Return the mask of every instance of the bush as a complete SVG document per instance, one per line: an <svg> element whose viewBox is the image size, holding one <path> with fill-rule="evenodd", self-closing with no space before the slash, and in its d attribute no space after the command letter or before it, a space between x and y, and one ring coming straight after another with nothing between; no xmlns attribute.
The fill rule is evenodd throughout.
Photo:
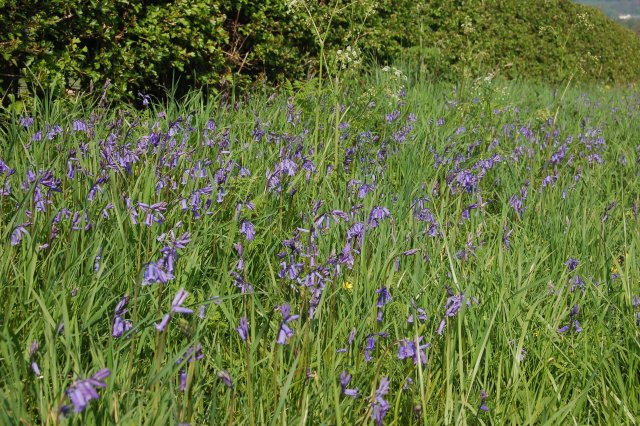
<svg viewBox="0 0 640 426"><path fill-rule="evenodd" d="M564 0L529 2L494 0L472 1L347 0L307 1L308 8L291 6L291 0L167 0L151 1L115 0L110 2L74 0L0 0L0 8L5 23L0 29L0 93L28 92L36 82L43 89L55 91L97 90L109 79L116 96L134 98L138 91L160 95L171 85L180 93L193 88L206 87L214 92L227 82L242 86L257 80L281 81L302 79L317 69L321 50L308 13L315 22L323 25L332 17L323 50L329 54L354 45L375 62L388 63L402 55L420 69L423 76L452 79L495 73L508 78L527 77L558 81L573 77L579 80L618 83L634 82L640 80L640 39L596 10Z"/></svg>

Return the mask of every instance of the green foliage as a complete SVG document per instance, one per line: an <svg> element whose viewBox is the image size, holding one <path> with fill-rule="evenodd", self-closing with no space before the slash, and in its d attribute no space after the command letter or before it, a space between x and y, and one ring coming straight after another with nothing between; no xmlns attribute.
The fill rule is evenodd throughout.
<svg viewBox="0 0 640 426"><path fill-rule="evenodd" d="M578 80L617 83L636 82L640 77L640 39L607 18L599 11L564 0L529 2L489 0L445 1L423 0L331 0L323 2L280 0L252 1L246 0L80 1L1 0L0 7L4 22L0 29L0 94L28 94L34 87L59 93L100 90L108 79L119 97L135 98L138 91L162 96L167 87L174 87L179 95L191 88L207 87L212 93L229 83L245 86L256 80L282 81L303 79L317 71L321 53L329 65L338 51L351 46L373 61L387 64L404 57L422 77L455 79L489 74L559 81L572 77Z"/></svg>
<svg viewBox="0 0 640 426"><path fill-rule="evenodd" d="M123 95L141 87L170 86L174 77L180 76L186 84L206 85L219 83L218 71L225 63L222 48L228 37L224 29L225 17L215 2L178 0L174 1L144 2L121 0L111 2L55 1L43 2L32 0L6 3L3 8L6 25L3 29L2 39L7 41L2 46L3 64L9 78L3 81L4 86L11 82L25 88L28 83L39 82L49 89L92 89L95 84L101 84L108 80Z"/></svg>
<svg viewBox="0 0 640 426"><path fill-rule="evenodd" d="M639 165L640 101L636 90L571 85L561 97L552 87L481 79L454 89L450 84L405 81L398 69L378 70L359 80L344 80L340 92L328 94L345 108L335 109L313 80L298 91L274 97L258 93L231 109L212 98L206 103L197 91L178 103L155 104L141 111L119 103L108 109L63 99L37 98L20 114L0 116L1 195L0 204L0 424L131 425L371 424L372 404L383 377L390 379L386 425L633 424L640 407L640 307L634 297L640 295ZM392 217L367 230L350 266L328 276L314 317L307 313L312 294L302 278L341 253L353 225L367 221L374 206L387 206ZM173 279L165 284L139 285L148 262L159 259L171 231L191 233L192 241L179 251ZM70 403L65 390L80 378L87 378L103 367L112 372L84 412L60 416L61 405ZM295 251L304 271L299 281L279 276L284 241L299 236ZM133 203L167 203L163 222L146 227L143 210L134 224L126 197ZM191 315L176 314L163 334L154 327L170 309L176 291L183 287L189 294L184 306L196 311ZM287 155L298 165L295 176L283 176L283 192L267 191L267 178ZM283 316L276 309L285 302L302 317L288 324L294 332L287 346L275 345ZM122 315L134 328L125 336L113 339L114 310L124 294L129 295L129 311ZM471 298L455 317L446 317L442 336L436 333L446 309L448 287ZM397 358L402 343L422 335L426 363ZM433 214L443 235L429 235L430 225L415 217L418 199ZM457 189L455 176L465 169L479 178L476 193ZM60 182L60 191L48 191L29 174L50 170ZM379 322L376 289L386 285L393 296ZM191 212L192 193L214 201L199 218ZM222 202L216 201L216 175L230 164ZM338 382L342 371L353 376L348 388L359 389L357 398L344 395ZM336 164L332 143L315 150L312 134L318 116L320 142L338 140ZM376 174L375 189L361 199L348 182L371 183ZM255 224L256 238L248 242L239 234L242 218ZM236 286L232 270L253 284L253 294L242 294ZM349 213L349 220L320 225L335 208ZM575 304L583 332L557 330L571 322ZM74 230L75 213L87 213L92 227ZM521 194L527 188L521 216L509 204L510 197ZM379 336L370 363L363 358L368 337ZM204 357L189 363L186 350L201 343ZM249 320L248 343L236 332L241 316ZM28 222L21 243L10 243L17 226ZM39 211L35 198L37 184L46 198L45 211ZM302 165L309 159L318 169L307 178ZM217 378L224 371L234 380L232 390ZM564 264L571 256L581 261L573 273ZM91 188L102 177L108 178L90 201ZM570 279L579 275L586 283L573 291ZM479 410L482 390L486 390L488 411ZM60 125L61 135L47 137L52 125ZM401 117L389 123L386 115L398 110ZM185 369L187 386L181 391L180 372ZM83 120L88 129L76 131L75 120ZM424 309L428 319L419 319L415 306ZM408 133L403 143L394 141L399 132ZM242 178L238 166L246 167L252 173ZM183 197L190 200L190 209L180 207ZM20 124L25 116L34 117L31 125ZM589 159L598 152L603 163ZM413 257L401 254L417 248ZM40 349L29 351L34 340Z"/></svg>
<svg viewBox="0 0 640 426"><path fill-rule="evenodd" d="M441 71L443 62L451 67L447 76L457 78L462 76L475 77L491 73L508 78L523 77L555 82L562 81L571 77L581 81L595 81L620 84L639 81L640 77L640 40L631 32L619 26L595 9L581 6L566 0L553 0L533 2L504 1L500 0L469 1L462 7L458 1L437 2L438 7L427 8L421 18L423 27L429 30L416 32L410 44L414 46L422 45L423 49L414 49L407 59L420 64L423 73L438 75Z"/></svg>

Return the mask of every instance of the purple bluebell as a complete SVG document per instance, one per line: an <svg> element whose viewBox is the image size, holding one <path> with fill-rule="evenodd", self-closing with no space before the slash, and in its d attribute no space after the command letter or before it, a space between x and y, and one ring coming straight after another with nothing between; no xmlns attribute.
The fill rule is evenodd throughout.
<svg viewBox="0 0 640 426"><path fill-rule="evenodd" d="M244 235L245 235L246 240L251 241L255 238L255 232L254 227L251 221L247 220L242 220L241 222L240 229L240 233Z"/></svg>
<svg viewBox="0 0 640 426"><path fill-rule="evenodd" d="M240 289L243 294L248 294L253 292L253 289L251 283L247 282L243 277L234 271L231 271L230 274L234 279L234 285L238 288Z"/></svg>
<svg viewBox="0 0 640 426"><path fill-rule="evenodd" d="M29 235L28 230L27 232L26 226L32 225L28 222L22 224L15 227L11 235L10 240L12 246L15 246L20 244L24 235Z"/></svg>
<svg viewBox="0 0 640 426"><path fill-rule="evenodd" d="M576 304L571 308L570 312L570 316L572 316L573 317L578 315L580 309L578 304Z"/></svg>
<svg viewBox="0 0 640 426"><path fill-rule="evenodd" d="M37 362L33 361L31 363L31 368L33 372L37 378L41 378L43 377L41 373L41 371Z"/></svg>
<svg viewBox="0 0 640 426"><path fill-rule="evenodd" d="M123 320L122 317L128 310L126 309L129 299L126 294L119 302L114 310L114 317L112 329L112 337L117 338L121 337L121 336L132 328L132 323L128 320Z"/></svg>
<svg viewBox="0 0 640 426"><path fill-rule="evenodd" d="M387 123L389 123L389 124L395 121L399 118L400 118L400 111L398 110L394 110L394 111L388 114L387 113L385 118Z"/></svg>
<svg viewBox="0 0 640 426"><path fill-rule="evenodd" d="M186 390L187 386L187 373L185 369L181 369L179 373L179 379L180 391L183 392Z"/></svg>
<svg viewBox="0 0 640 426"><path fill-rule="evenodd" d="M279 172L287 175L288 176L292 177L296 174L298 169L298 165L295 162L288 158L284 158L276 167L276 168Z"/></svg>
<svg viewBox="0 0 640 426"><path fill-rule="evenodd" d="M563 264L570 270L568 271L573 271L577 268L580 263L577 259L570 257L569 257L567 261Z"/></svg>
<svg viewBox="0 0 640 426"><path fill-rule="evenodd" d="M48 170L42 171L40 171L41 175L39 179L38 178L38 183L43 186L54 192L62 192L62 189L60 188L61 180L55 178L52 172Z"/></svg>
<svg viewBox="0 0 640 426"><path fill-rule="evenodd" d="M91 378L87 379L76 380L70 387L66 389L66 392L73 405L74 411L78 413L82 412L88 405L92 399L98 399L99 395L95 388L103 388L107 386L103 380L111 374L109 369L105 368L94 374Z"/></svg>
<svg viewBox="0 0 640 426"><path fill-rule="evenodd" d="M296 280L302 271L303 263L297 262L291 255L291 263L283 262L280 265L280 270L278 274L279 278L284 278L287 276L292 280Z"/></svg>
<svg viewBox="0 0 640 426"><path fill-rule="evenodd" d="M579 322L576 318L573 322L574 328L575 328L575 332L578 333L582 332L582 327L581 327Z"/></svg>
<svg viewBox="0 0 640 426"><path fill-rule="evenodd" d="M410 389L410 388L414 383L413 379L411 377L407 377L404 382L402 389L405 391Z"/></svg>
<svg viewBox="0 0 640 426"><path fill-rule="evenodd" d="M217 375L218 377L227 387L232 388L234 387L233 381L229 373L225 370L221 370Z"/></svg>
<svg viewBox="0 0 640 426"><path fill-rule="evenodd" d="M335 352L340 353L344 353L348 352L348 348L350 347L354 340L356 335L356 329L354 326L351 331L348 337L347 347L339 349Z"/></svg>
<svg viewBox="0 0 640 426"><path fill-rule="evenodd" d="M159 283L164 284L174 278L173 274L165 270L161 260L157 262L149 262L146 267L143 278L142 285L149 285L155 283Z"/></svg>
<svg viewBox="0 0 640 426"><path fill-rule="evenodd" d="M382 287L375 292L378 294L376 305L378 309L377 318L378 321L382 321L383 311L383 307L391 301L392 297L387 287Z"/></svg>
<svg viewBox="0 0 640 426"><path fill-rule="evenodd" d="M363 223L362 222L358 222L354 224L347 231L347 239L352 241L354 238L360 247L362 240L363 236L364 238L365 227Z"/></svg>
<svg viewBox="0 0 640 426"><path fill-rule="evenodd" d="M448 298L445 304L445 317L455 317L458 312L462 306L464 295L463 293L457 295L453 295Z"/></svg>
<svg viewBox="0 0 640 426"><path fill-rule="evenodd" d="M479 409L486 412L489 411L489 407L486 405L486 401L488 397L488 396L485 390L483 388L480 393L480 404Z"/></svg>
<svg viewBox="0 0 640 426"><path fill-rule="evenodd" d="M382 287L375 291L378 294L376 307L382 307L384 306L392 300L392 297L387 287Z"/></svg>
<svg viewBox="0 0 640 426"><path fill-rule="evenodd" d="M144 224L150 228L154 223L162 224L164 222L165 218L163 214L166 210L167 206L167 202L161 202L152 204L140 203L139 201L138 206L142 211L146 213Z"/></svg>
<svg viewBox="0 0 640 426"><path fill-rule="evenodd" d="M347 387L349 383L351 380L351 375L346 373L346 371L343 371L340 375L340 385L343 395L350 396L353 398L356 398L358 393L358 388L348 389Z"/></svg>
<svg viewBox="0 0 640 426"><path fill-rule="evenodd" d="M86 131L89 129L88 128L85 122L81 120L74 120L73 125L73 130L76 131Z"/></svg>
<svg viewBox="0 0 640 426"><path fill-rule="evenodd" d="M172 302L171 311L164 316L160 323L156 324L155 326L158 331L165 331L166 328L171 318L173 313L178 313L189 314L193 313L193 310L182 306L188 296L188 294L185 290L181 288L176 294Z"/></svg>
<svg viewBox="0 0 640 426"><path fill-rule="evenodd" d="M188 296L188 294L185 290L181 288L176 294L173 300L172 304L171 313L177 313L192 314L194 310L186 308L182 306Z"/></svg>
<svg viewBox="0 0 640 426"><path fill-rule="evenodd" d="M39 344L37 340L33 340L30 346L29 352L29 356L32 357L35 355L39 348Z"/></svg>
<svg viewBox="0 0 640 426"><path fill-rule="evenodd" d="M284 304L279 308L283 318L280 326L276 343L281 345L285 345L288 341L294 334L292 329L287 324L298 319L300 315L291 315L290 310L289 304Z"/></svg>
<svg viewBox="0 0 640 426"><path fill-rule="evenodd" d="M458 172L456 176L456 182L468 193L473 193L479 182L476 176L468 170L463 170Z"/></svg>
<svg viewBox="0 0 640 426"><path fill-rule="evenodd" d="M33 372L37 378L41 378L43 377L40 370L39 366L35 360L34 359L36 353L38 349L38 341L34 340L30 346L29 352L29 356L31 361L31 367Z"/></svg>
<svg viewBox="0 0 640 426"><path fill-rule="evenodd" d="M15 172L15 170L10 167L1 159L0 160L0 175L7 174L5 175L10 176L14 174Z"/></svg>
<svg viewBox="0 0 640 426"><path fill-rule="evenodd" d="M366 362L370 362L373 358L371 354L375 349L376 341L376 335L374 334L372 335L367 336L366 341L366 345L364 351L364 358Z"/></svg>
<svg viewBox="0 0 640 426"><path fill-rule="evenodd" d="M155 324L155 328L159 331L165 331L166 328L171 318L171 315L169 314L165 314L160 322L160 323Z"/></svg>
<svg viewBox="0 0 640 426"><path fill-rule="evenodd" d="M523 205L522 201L517 195L513 195L509 200L509 204L515 211L518 215L519 216L521 216L523 211Z"/></svg>
<svg viewBox="0 0 640 426"><path fill-rule="evenodd" d="M143 107L144 106L148 106L150 102L150 96L146 94L139 92L138 95L142 100Z"/></svg>
<svg viewBox="0 0 640 426"><path fill-rule="evenodd" d="M422 339L422 335L414 340L410 339L404 339L400 340L400 344L397 356L400 361L404 359L409 358L413 359L415 366L420 362L422 365L426 364L426 356L423 350L431 347L430 342L420 346L420 342Z"/></svg>
<svg viewBox="0 0 640 426"><path fill-rule="evenodd" d="M102 256L102 251L103 251L102 247L99 247L98 251L94 259L94 272L98 272L100 267L100 263Z"/></svg>
<svg viewBox="0 0 640 426"><path fill-rule="evenodd" d="M52 140L58 135L62 133L62 128L57 124L55 124L49 128L48 131L47 136L48 140Z"/></svg>
<svg viewBox="0 0 640 426"><path fill-rule="evenodd" d="M241 317L239 325L236 329L240 336L243 341L247 341L249 334L248 325L248 321L246 317Z"/></svg>
<svg viewBox="0 0 640 426"><path fill-rule="evenodd" d="M511 249L510 248L510 242L511 244L510 238L513 232L513 228L507 231L507 227L504 224L502 238L502 243L507 250Z"/></svg>
<svg viewBox="0 0 640 426"><path fill-rule="evenodd" d="M417 315L417 319L421 321L426 321L428 320L428 316L424 310L424 309L418 307L413 299L411 301L412 308L416 311ZM412 312L407 319L407 323L412 324L414 323L414 315Z"/></svg>
<svg viewBox="0 0 640 426"><path fill-rule="evenodd" d="M377 426L381 426L386 415L390 408L390 404L383 398L389 393L389 388L390 382L387 377L382 377L378 388L375 394L375 398L372 404L372 410L371 417L374 421Z"/></svg>
<svg viewBox="0 0 640 426"><path fill-rule="evenodd" d="M189 362L193 362L204 358L203 348L201 344L197 343L196 345L190 346L187 349L184 356L177 359L176 362L178 364L182 364L184 361Z"/></svg>
<svg viewBox="0 0 640 426"><path fill-rule="evenodd" d="M356 329L354 326L350 332L348 339L348 345L351 345L353 342L356 336Z"/></svg>
<svg viewBox="0 0 640 426"><path fill-rule="evenodd" d="M471 210L477 209L478 208L478 204L477 203L473 203L469 205L462 211L461 216L461 222L463 223L468 220L470 219Z"/></svg>
<svg viewBox="0 0 640 426"><path fill-rule="evenodd" d="M372 209L369 215L368 225L372 228L377 228L380 220L383 220L390 217L390 212L386 207L376 206L372 208Z"/></svg>
<svg viewBox="0 0 640 426"><path fill-rule="evenodd" d="M34 121L33 117L25 116L26 117L21 117L20 121L20 125L24 127L25 129L31 126L34 122Z"/></svg>
<svg viewBox="0 0 640 426"><path fill-rule="evenodd" d="M571 284L570 292L574 292L576 288L580 289L584 294L585 288L585 282L580 276L576 274L576 275L570 278L569 280L569 284Z"/></svg>

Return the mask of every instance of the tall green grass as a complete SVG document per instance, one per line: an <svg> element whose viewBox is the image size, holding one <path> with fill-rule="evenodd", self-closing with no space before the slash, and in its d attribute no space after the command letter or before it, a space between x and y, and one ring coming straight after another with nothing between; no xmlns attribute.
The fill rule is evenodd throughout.
<svg viewBox="0 0 640 426"><path fill-rule="evenodd" d="M242 99L204 101L199 93L137 111L124 105L37 99L27 111L3 115L0 158L17 173L0 175L0 183L10 181L12 194L0 197L1 242L0 279L0 424L370 424L377 389L384 377L391 380L385 424L636 424L640 409L640 345L633 297L640 295L640 227L633 207L640 197L640 101L637 91L591 87L556 88L513 82L470 81L457 86L411 81L379 69L362 79L345 81L328 91L313 83L276 94L255 92ZM317 264L340 254L352 223L365 221L374 206L387 206L392 217L366 230L352 268L329 276L312 319L308 313L311 295L303 284L278 276L284 242L298 230L303 255L316 229ZM135 146L152 132L185 145L174 169L159 163L168 151L147 149L129 170L107 167L98 150L111 135L116 144ZM198 219L180 208L180 198L214 180L217 156L251 169L249 178L230 173L223 202L217 203L215 184L209 213ZM192 240L180 253L172 281L141 286L146 263L159 259L165 242L156 238L171 230L190 233ZM59 407L70 402L64 391L77 379L89 377L103 367L112 370L105 387L81 414L62 415ZM307 178L299 157L296 175L282 177L282 193L268 192L266 175L283 156L283 149L300 152L318 169ZM63 183L43 212L34 203L35 182L20 188L28 169L51 171ZM133 225L123 197L149 204L168 201L164 224ZM504 160L492 166L470 194L456 184L456 173L497 154ZM73 231L69 218L60 223L58 238L48 242L53 219L61 208L87 212L93 226L87 231ZM155 329L180 287L190 293L185 305L196 311L191 315L174 315L164 333ZM128 318L134 327L121 338L111 337L114 307L125 293L130 296ZM402 338L430 342L424 364L397 357ZM361 203L350 223L334 222L323 232L314 222L322 212L338 209L346 212ZM284 302L302 317L288 324L295 333L286 346L276 344ZM231 275L238 260L235 242L244 244L242 277L253 285L253 293L241 294ZM428 235L428 226L414 217L414 202L421 197L439 225L435 238ZM445 313L448 292L465 295L457 316L447 317L442 335L435 333ZM599 129L605 148L590 148L578 138L590 129ZM63 133L50 140L32 141L34 131L56 123ZM349 186L351 179L371 184L375 175L377 187L361 200ZM377 289L387 286L392 296L378 322ZM203 178L182 180L185 170L210 159ZM203 133L210 120L216 123L208 138L229 141L224 149L206 146ZM342 394L339 379L342 370L352 375L348 388L358 388L356 399ZM190 346L202 344L204 358L178 364ZM521 216L510 205L510 198L529 185ZM255 224L256 239L247 242L239 230L242 218ZM92 203L86 198L102 172L110 178ZM20 244L11 246L11 233L24 222L32 222ZM551 165L551 156L568 137L573 137L560 164ZM368 335L379 333L370 363L363 357ZM249 341L243 342L235 329L244 315L249 321ZM69 150L75 150L76 179L66 179ZM393 134L408 123L413 127L403 142L393 142ZM90 131L72 131L75 119L94 123ZM313 269L307 256L297 255L304 276ZM576 318L583 331L558 332ZM359 146L350 166L343 167L348 148ZM418 320L412 301L426 312L428 320ZM359 133L367 131L377 137L358 144ZM570 257L581 262L573 272L564 265ZM255 202L255 209L237 211L238 203ZM385 115L400 110L399 120L388 124ZM234 382L230 389L219 377L226 371ZM20 124L23 115L36 121L26 130ZM179 374L186 370L187 388L181 392ZM463 222L463 211L473 202L478 205ZM36 377L29 364L36 360L43 376ZM486 391L488 411L481 410L481 391ZM602 164L588 161L593 151L601 154ZM583 288L571 288L576 275L584 281ZM377 155L382 142L386 143L386 160ZM36 339L40 348L30 357L29 346ZM160 177L167 178L166 187L155 191ZM554 182L543 187L543 180L555 172ZM352 328L357 329L354 342L346 345ZM318 212L312 210L317 199L325 202ZM519 161L513 160L516 147L522 147ZM447 159L437 165L433 152ZM266 131L258 141L254 129ZM502 239L510 229L509 247ZM101 213L112 202L107 218ZM180 128L168 129L180 118ZM569 315L577 303L579 315ZM413 257L402 253L417 248Z"/></svg>

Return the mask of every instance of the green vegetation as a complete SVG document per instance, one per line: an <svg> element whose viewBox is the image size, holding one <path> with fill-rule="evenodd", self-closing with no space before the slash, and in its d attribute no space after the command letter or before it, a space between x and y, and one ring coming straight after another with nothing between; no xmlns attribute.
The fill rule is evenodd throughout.
<svg viewBox="0 0 640 426"><path fill-rule="evenodd" d="M620 84L636 82L640 79L640 39L605 17L601 12L564 0L529 2L493 0L452 1L368 0L308 2L286 0L248 1L227 0L119 1L110 2L70 0L35 1L0 0L3 24L0 28L0 95L53 92L75 94L79 91L101 91L106 80L110 81L115 97L135 99L139 91L160 96L166 87L174 87L178 96L193 88L205 88L210 94L230 86L244 88L256 81L284 82L304 79L310 74L317 74L321 63L328 64L338 59L337 53L350 47L369 62L392 63L402 58L425 78L454 80L491 74L508 78L526 78L555 82L569 79Z"/></svg>
<svg viewBox="0 0 640 426"><path fill-rule="evenodd" d="M477 425L492 424L636 424L640 411L640 96L634 85L640 78L640 40L595 9L560 0L539 2L366 0L310 2L301 0L0 1L4 21L0 31L1 72L0 155L0 424L84 425L319 424Z"/></svg>
<svg viewBox="0 0 640 426"><path fill-rule="evenodd" d="M640 410L640 262L640 168L640 101L637 92L573 86L556 91L544 86L476 80L460 86L407 81L392 68L321 90L316 80L281 95L254 93L235 104L194 93L181 102L152 103L140 112L121 104L72 104L65 99L37 98L24 112L3 118L0 172L1 253L0 270L0 423L7 424L278 424L430 424L633 424ZM85 386L96 386L97 393L82 403L77 396L88 394Z"/></svg>

